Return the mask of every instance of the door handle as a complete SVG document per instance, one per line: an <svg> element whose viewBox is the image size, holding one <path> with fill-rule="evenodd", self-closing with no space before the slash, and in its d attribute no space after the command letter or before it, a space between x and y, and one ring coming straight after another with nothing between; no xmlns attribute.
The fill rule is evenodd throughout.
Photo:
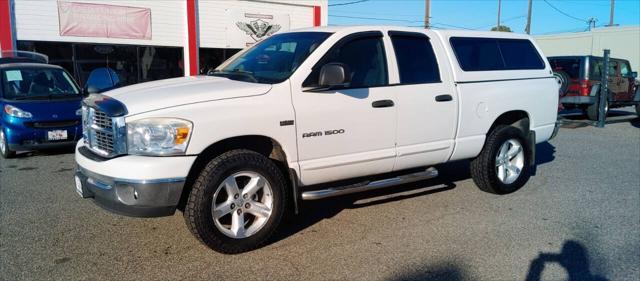
<svg viewBox="0 0 640 281"><path fill-rule="evenodd" d="M445 102L452 101L453 99L451 95L445 94L447 95L439 95L435 97L435 101L438 102Z"/></svg>
<svg viewBox="0 0 640 281"><path fill-rule="evenodd" d="M379 101L375 101L372 103L372 107L377 108L392 107L394 106L394 102L391 100L377 100Z"/></svg>

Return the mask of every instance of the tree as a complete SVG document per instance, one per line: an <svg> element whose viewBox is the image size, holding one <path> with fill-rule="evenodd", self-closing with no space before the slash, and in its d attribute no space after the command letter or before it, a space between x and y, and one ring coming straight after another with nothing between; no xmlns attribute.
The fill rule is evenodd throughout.
<svg viewBox="0 0 640 281"><path fill-rule="evenodd" d="M499 26L491 28L491 31L509 32L513 32L512 31L510 28L510 27L503 25L499 25Z"/></svg>

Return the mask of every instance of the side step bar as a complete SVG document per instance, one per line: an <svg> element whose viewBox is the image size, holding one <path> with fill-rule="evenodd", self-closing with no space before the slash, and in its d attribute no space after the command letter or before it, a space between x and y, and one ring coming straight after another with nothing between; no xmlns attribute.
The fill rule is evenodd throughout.
<svg viewBox="0 0 640 281"><path fill-rule="evenodd" d="M433 178L438 176L438 171L433 166L424 171L395 177L376 181L368 181L352 185L344 186L312 191L307 191L302 193L302 200L315 200L338 196L355 193L379 189L397 185L407 183Z"/></svg>

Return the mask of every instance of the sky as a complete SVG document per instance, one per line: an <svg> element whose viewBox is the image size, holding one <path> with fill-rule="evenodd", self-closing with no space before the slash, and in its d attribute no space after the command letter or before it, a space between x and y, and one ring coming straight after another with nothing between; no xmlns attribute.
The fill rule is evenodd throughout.
<svg viewBox="0 0 640 281"><path fill-rule="evenodd" d="M425 0L329 0L329 25L364 25L368 24L414 26L422 26L424 18ZM533 0L531 34L535 35L584 31L588 28L588 18L595 18L597 28L609 24L610 0ZM489 30L496 25L497 20L498 0L432 0L431 9L431 24L435 28ZM501 9L501 24L509 27L515 32L524 33L528 4L528 0L502 0ZM615 8L614 23L623 26L640 25L640 0L615 0ZM363 2L345 5L341 4L359 1Z"/></svg>

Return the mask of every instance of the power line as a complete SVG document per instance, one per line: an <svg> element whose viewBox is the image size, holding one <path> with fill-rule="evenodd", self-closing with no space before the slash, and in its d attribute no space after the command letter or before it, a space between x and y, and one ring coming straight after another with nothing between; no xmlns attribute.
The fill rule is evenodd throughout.
<svg viewBox="0 0 640 281"><path fill-rule="evenodd" d="M328 6L330 7L337 6L342 6L356 4L369 1L370 0L357 0L359 1L355 1L344 3L329 4Z"/></svg>
<svg viewBox="0 0 640 281"><path fill-rule="evenodd" d="M543 0L543 2L544 2L552 8L558 12L566 16L575 20L583 22L588 23L588 20L583 19L575 17L563 11L556 7L546 0Z"/></svg>

